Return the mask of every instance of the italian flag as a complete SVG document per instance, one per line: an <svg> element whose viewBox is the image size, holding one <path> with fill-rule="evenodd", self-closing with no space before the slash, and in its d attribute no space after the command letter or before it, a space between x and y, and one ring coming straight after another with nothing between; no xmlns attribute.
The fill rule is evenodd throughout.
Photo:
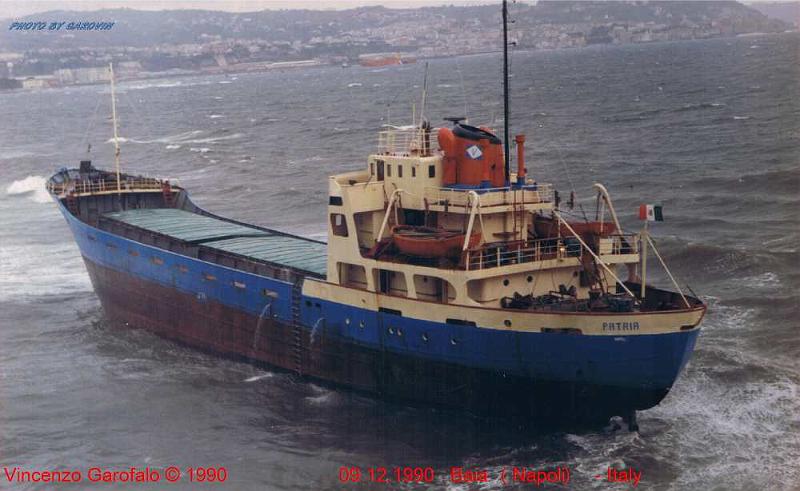
<svg viewBox="0 0 800 491"><path fill-rule="evenodd" d="M639 210L639 219L649 221L663 221L662 207L660 206L645 204L641 204Z"/></svg>

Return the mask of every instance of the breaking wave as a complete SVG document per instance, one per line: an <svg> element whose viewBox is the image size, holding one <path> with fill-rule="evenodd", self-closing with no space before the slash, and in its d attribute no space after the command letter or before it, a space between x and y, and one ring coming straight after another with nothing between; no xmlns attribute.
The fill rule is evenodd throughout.
<svg viewBox="0 0 800 491"><path fill-rule="evenodd" d="M46 179L41 176L35 176L31 175L23 179L12 182L6 189L6 194L10 196L18 196L23 195L38 203L47 203L51 200L46 188Z"/></svg>

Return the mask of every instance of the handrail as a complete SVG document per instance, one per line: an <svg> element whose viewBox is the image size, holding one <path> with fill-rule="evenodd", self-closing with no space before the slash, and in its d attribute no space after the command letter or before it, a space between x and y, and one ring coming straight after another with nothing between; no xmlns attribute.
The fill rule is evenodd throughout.
<svg viewBox="0 0 800 491"><path fill-rule="evenodd" d="M582 249L578 244L566 238L547 238L529 241L524 244L520 242L510 246L506 243L486 244L480 247L464 251L464 266L466 270L479 270L515 264L573 257L582 258Z"/></svg>
<svg viewBox="0 0 800 491"><path fill-rule="evenodd" d="M167 181L163 181L155 178L123 178L118 183L117 179L110 179L80 180L72 180L60 183L48 182L46 188L51 192L57 195L61 195L66 193L83 194L87 194L109 192L119 192L119 190L127 192L135 191L162 190Z"/></svg>
<svg viewBox="0 0 800 491"><path fill-rule="evenodd" d="M575 237L554 237L514 243L492 243L464 251L463 256L463 265L466 270L478 270L508 265L572 257L583 258L583 248ZM603 237L613 239L611 253L598 254L608 260L611 256L618 256L638 253L635 240L636 234L617 234ZM623 250L621 242L624 237L629 239L630 250Z"/></svg>
<svg viewBox="0 0 800 491"><path fill-rule="evenodd" d="M400 153L408 153L421 152L425 153L426 147L429 154L433 149L431 143L435 139L431 138L431 134L425 135L425 130L416 126L407 128L392 128L380 131L378 134L378 151L382 153L387 153L391 154Z"/></svg>
<svg viewBox="0 0 800 491"><path fill-rule="evenodd" d="M636 297L608 266L604 263L600 257L591 250L581 238L573 229L566 220L564 220L558 212L554 211L553 213L558 219L573 235L580 243L593 257L597 263L611 275L614 279L629 295L635 299Z"/></svg>
<svg viewBox="0 0 800 491"><path fill-rule="evenodd" d="M538 184L519 187L484 188L476 189L461 189L438 187L427 187L424 191L424 197L433 205L463 207L471 207L471 193L478 194L481 198L481 207L500 206L514 204L529 204L548 203L553 201L553 189L551 184Z"/></svg>

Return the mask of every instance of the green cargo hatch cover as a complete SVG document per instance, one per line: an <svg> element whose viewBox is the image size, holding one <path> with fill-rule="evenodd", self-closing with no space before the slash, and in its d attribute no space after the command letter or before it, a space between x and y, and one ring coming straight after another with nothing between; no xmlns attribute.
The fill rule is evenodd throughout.
<svg viewBox="0 0 800 491"><path fill-rule="evenodd" d="M228 222L215 218L177 209L134 209L118 212L105 213L104 217L187 242L255 259L306 271L325 276L327 267L327 244L295 236L255 228Z"/></svg>

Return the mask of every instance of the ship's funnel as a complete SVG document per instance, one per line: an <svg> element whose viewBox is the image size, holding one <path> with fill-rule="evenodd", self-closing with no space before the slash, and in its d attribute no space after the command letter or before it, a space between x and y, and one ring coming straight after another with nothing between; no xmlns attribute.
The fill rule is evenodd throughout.
<svg viewBox="0 0 800 491"><path fill-rule="evenodd" d="M453 129L443 128L439 129L438 136L439 145L444 153L444 161L443 186L478 187L501 187L505 185L505 181L502 142L489 128L483 127L479 128L454 121Z"/></svg>

